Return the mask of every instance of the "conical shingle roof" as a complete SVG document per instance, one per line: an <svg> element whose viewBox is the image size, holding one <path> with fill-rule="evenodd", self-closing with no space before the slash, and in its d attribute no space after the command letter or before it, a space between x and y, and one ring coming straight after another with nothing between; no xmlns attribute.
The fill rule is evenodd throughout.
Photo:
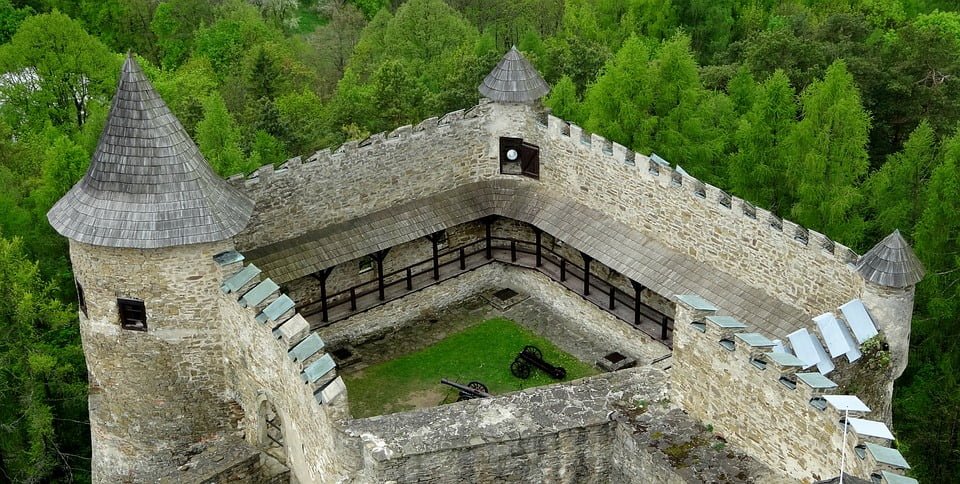
<svg viewBox="0 0 960 484"><path fill-rule="evenodd" d="M901 288L913 285L920 281L924 275L923 266L898 230L896 230L871 249L859 259L856 268L863 278L869 282L884 286Z"/></svg>
<svg viewBox="0 0 960 484"><path fill-rule="evenodd" d="M482 95L496 102L526 103L534 101L547 94L550 88L537 71L521 54L514 45L504 56L495 68L486 77L478 89Z"/></svg>
<svg viewBox="0 0 960 484"><path fill-rule="evenodd" d="M49 222L61 234L73 240L100 246L138 248L155 248L224 240L240 232L248 222L253 209L253 201L231 186L213 171L183 127L156 92L133 57L127 56L105 126L86 174L47 214Z"/></svg>

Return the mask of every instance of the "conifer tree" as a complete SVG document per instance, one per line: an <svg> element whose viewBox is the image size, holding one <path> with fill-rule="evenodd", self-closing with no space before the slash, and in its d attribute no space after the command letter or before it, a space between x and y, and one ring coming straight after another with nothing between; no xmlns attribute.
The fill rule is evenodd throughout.
<svg viewBox="0 0 960 484"><path fill-rule="evenodd" d="M870 223L872 238L877 239L898 229L905 233L911 233L923 210L921 194L936 163L936 138L933 128L927 121L923 121L911 134L901 151L888 157L886 163L869 177L864 186L872 219Z"/></svg>
<svg viewBox="0 0 960 484"><path fill-rule="evenodd" d="M233 118L228 111L222 97L217 93L213 93L204 104L204 117L198 124L196 128L196 141L201 152L217 173L223 176L227 176L252 170L256 166L248 166L239 145L241 134Z"/></svg>
<svg viewBox="0 0 960 484"><path fill-rule="evenodd" d="M550 94L544 101L545 105L551 108L553 115L570 122L577 123L582 123L582 107L576 93L576 87L572 79L568 76L563 76L552 88Z"/></svg>
<svg viewBox="0 0 960 484"><path fill-rule="evenodd" d="M652 79L648 68L649 50L640 38L633 36L626 40L621 48L606 64L596 83L590 86L586 92L584 102L585 128L593 132L601 133L610 139L632 148L639 149L649 147L650 131L650 108L653 101ZM559 97L562 92L551 98Z"/></svg>
<svg viewBox="0 0 960 484"><path fill-rule="evenodd" d="M753 106L741 119L734 136L737 151L730 159L728 185L734 193L753 203L778 213L787 208L790 200L785 178L787 153L785 143L796 123L797 108L793 89L785 73L778 70L758 88Z"/></svg>
<svg viewBox="0 0 960 484"><path fill-rule="evenodd" d="M789 213L796 223L822 232L850 246L856 246L862 240L865 224L859 209L863 198L857 186L867 172L869 164L866 149L870 124L869 115L862 106L859 92L843 60L838 60L829 67L822 81L815 82L805 89L802 98L803 117L791 134L789 142L790 165L787 172L797 198Z"/></svg>

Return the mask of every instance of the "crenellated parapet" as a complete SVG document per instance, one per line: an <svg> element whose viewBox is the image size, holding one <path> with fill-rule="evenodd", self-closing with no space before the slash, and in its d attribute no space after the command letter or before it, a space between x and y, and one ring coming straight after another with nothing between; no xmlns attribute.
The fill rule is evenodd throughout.
<svg viewBox="0 0 960 484"><path fill-rule="evenodd" d="M253 264L244 264L244 257L236 251L227 251L213 256L222 277L220 288L223 298L220 308L220 317L224 334L224 356L229 392L242 408L244 437L252 445L272 455L282 455L283 464L289 467L295 476L309 476L315 482L333 482L344 468L345 455L341 455L337 441L338 431L335 422L348 416L346 388L332 357L325 349L325 343L296 310L294 301Z"/></svg>
<svg viewBox="0 0 960 484"><path fill-rule="evenodd" d="M884 483L917 482L901 475L909 466L898 451L892 447L894 436L883 422L867 419L871 409L854 395L837 395L837 384L816 369L794 340L796 354L788 352L782 343L750 330L748 324L720 314L717 305L693 295L682 295L678 298L671 382L673 394L680 406L693 417L714 427L719 434L768 466L808 482L839 476L841 468L847 474ZM828 344L834 342L820 334Z"/></svg>

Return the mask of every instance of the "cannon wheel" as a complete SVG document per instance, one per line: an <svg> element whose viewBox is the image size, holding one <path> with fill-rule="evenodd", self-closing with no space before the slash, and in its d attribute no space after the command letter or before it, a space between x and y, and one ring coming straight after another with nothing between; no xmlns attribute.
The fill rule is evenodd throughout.
<svg viewBox="0 0 960 484"><path fill-rule="evenodd" d="M526 379L530 377L531 373L531 367L527 363L522 360L518 358L514 360L510 367L511 373L516 377L522 379Z"/></svg>
<svg viewBox="0 0 960 484"><path fill-rule="evenodd" d="M528 345L523 348L522 352L535 357L536 358L542 360L542 353L538 347L532 345Z"/></svg>
<svg viewBox="0 0 960 484"><path fill-rule="evenodd" d="M476 381L472 381L468 383L468 387L481 392L488 393L489 393L488 389L483 383Z"/></svg>
<svg viewBox="0 0 960 484"><path fill-rule="evenodd" d="M472 399L471 398L471 397L461 392L461 394L460 392L456 401L459 402L460 402Z"/></svg>

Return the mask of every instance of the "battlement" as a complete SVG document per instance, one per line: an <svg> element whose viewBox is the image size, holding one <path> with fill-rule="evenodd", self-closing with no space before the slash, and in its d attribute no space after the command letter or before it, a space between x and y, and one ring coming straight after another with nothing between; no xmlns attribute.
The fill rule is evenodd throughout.
<svg viewBox="0 0 960 484"><path fill-rule="evenodd" d="M876 482L904 482L898 474L910 467L897 450L889 447L895 438L883 423L860 418L871 411L860 399L850 395L835 395L837 384L816 370L804 370L812 364L782 350L782 345L761 334L748 332L748 325L727 316L720 316L715 305L696 296L678 296L671 385L673 393L681 407L697 419L714 426L720 434L772 468L810 482L839 475L842 463L844 472Z"/></svg>
<svg viewBox="0 0 960 484"><path fill-rule="evenodd" d="M298 476L309 476L316 482L328 481L343 468L334 420L346 415L346 388L331 356L326 352L323 340L309 328L309 323L294 309L294 301L285 294L253 264L244 264L244 256L233 250L215 255L214 259L221 272L220 292L223 296L220 307L224 338L224 353L231 396L245 411L240 427L247 432L246 438L253 445L280 460Z"/></svg>
<svg viewBox="0 0 960 484"><path fill-rule="evenodd" d="M769 235L811 250L833 255L841 263L855 262L858 256L855 252L824 235L778 216L745 200L731 195L719 188L699 180L680 169L672 168L667 161L654 154L648 155L635 152L618 143L608 140L600 135L588 132L579 126L548 114L545 127L550 135L579 143L595 154L607 157L610 162L638 168L636 174L654 181L663 186L677 187L702 203L725 209L722 213L737 223L755 225L769 229Z"/></svg>

